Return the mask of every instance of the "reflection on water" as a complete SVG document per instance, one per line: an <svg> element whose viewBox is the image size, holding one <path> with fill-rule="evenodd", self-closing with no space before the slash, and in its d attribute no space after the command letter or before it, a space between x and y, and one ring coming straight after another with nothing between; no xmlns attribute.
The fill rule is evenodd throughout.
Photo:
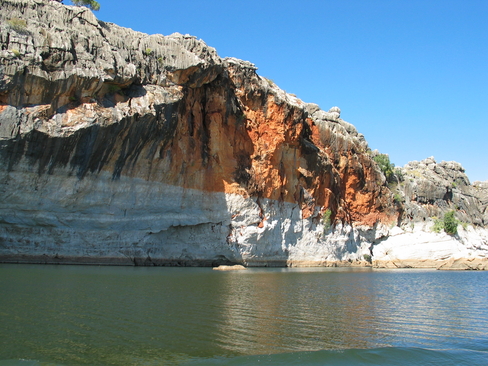
<svg viewBox="0 0 488 366"><path fill-rule="evenodd" d="M150 268L114 267L0 265L0 360L36 360L67 365L86 364L102 365L177 364L194 360L224 358L248 355L327 350L372 349L383 347L416 347L426 349L469 349L488 351L487 272L377 271L369 269L255 269L235 272L212 271L208 268Z"/></svg>
<svg viewBox="0 0 488 366"><path fill-rule="evenodd" d="M245 353L247 349L253 348L259 353L266 353L343 348L369 348L371 340L376 339L376 332L373 326L375 315L374 300L368 290L371 286L369 276L358 276L354 279L350 278L344 273L304 272L264 272L246 275L236 272L227 274L221 285L225 287L222 299L222 312L223 320L220 326L220 339L228 348L239 353ZM362 333L360 337L355 334L358 330Z"/></svg>

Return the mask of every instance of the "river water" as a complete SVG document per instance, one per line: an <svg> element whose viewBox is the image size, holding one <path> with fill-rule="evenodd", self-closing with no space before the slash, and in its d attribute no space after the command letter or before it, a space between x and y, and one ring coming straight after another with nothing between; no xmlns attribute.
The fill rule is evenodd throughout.
<svg viewBox="0 0 488 366"><path fill-rule="evenodd" d="M449 272L429 270L391 270L324 268L292 269L253 269L229 272L214 271L210 268L114 267L29 265L0 265L0 366L77 365L410 365L488 365L488 272Z"/></svg>

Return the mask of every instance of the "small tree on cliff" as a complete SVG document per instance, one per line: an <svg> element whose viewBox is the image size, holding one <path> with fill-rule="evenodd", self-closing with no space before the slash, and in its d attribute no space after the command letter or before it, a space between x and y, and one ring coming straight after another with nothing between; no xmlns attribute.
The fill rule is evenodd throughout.
<svg viewBox="0 0 488 366"><path fill-rule="evenodd" d="M460 222L455 218L455 211L451 211L447 212L444 216L442 220L437 218L434 218L434 224L432 227L432 231L439 233L442 229L443 231L450 235L456 235L457 233L457 227Z"/></svg>
<svg viewBox="0 0 488 366"><path fill-rule="evenodd" d="M95 11L97 11L100 9L100 5L97 1L93 0L71 0L71 1L74 5L81 6L86 6L91 9Z"/></svg>
<svg viewBox="0 0 488 366"><path fill-rule="evenodd" d="M455 217L455 211L450 211L444 215L444 230L447 234L454 235L457 233L458 220Z"/></svg>
<svg viewBox="0 0 488 366"><path fill-rule="evenodd" d="M390 162L389 157L387 154L379 154L375 156L374 155L373 159L378 165L381 170L385 176L388 182L392 181L394 177L394 173L393 168L394 170L395 165Z"/></svg>

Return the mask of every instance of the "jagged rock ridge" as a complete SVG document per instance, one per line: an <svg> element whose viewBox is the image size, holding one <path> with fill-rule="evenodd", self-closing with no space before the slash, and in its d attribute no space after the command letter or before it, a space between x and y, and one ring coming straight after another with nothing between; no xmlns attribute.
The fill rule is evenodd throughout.
<svg viewBox="0 0 488 366"><path fill-rule="evenodd" d="M424 220L436 216L441 217L447 210L456 210L457 218L463 222L483 227L488 225L487 196L486 183L476 182L471 185L461 164L454 162L444 162L436 163L435 158L431 157L419 162L413 161L401 168L402 178L398 188L405 200L404 205L404 215L410 220Z"/></svg>
<svg viewBox="0 0 488 366"><path fill-rule="evenodd" d="M232 262L250 265L326 265L349 264L367 265L376 245L384 245L392 224L427 217L423 192L425 184L406 185L404 196L415 197L398 206L382 173L372 159L366 141L352 125L342 120L337 106L326 112L283 91L257 74L254 64L232 58L220 59L215 50L194 37L179 35L147 35L97 20L88 9L39 0L2 1L1 25L0 138L2 203L0 207L0 259L4 261L143 264L150 265L211 265ZM487 221L472 211L469 222L482 227ZM486 239L482 239L477 256L486 248Z"/></svg>

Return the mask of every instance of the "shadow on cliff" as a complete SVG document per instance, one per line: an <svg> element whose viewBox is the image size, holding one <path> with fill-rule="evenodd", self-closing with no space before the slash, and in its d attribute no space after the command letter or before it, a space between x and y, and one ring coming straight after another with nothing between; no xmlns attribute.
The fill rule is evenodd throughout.
<svg viewBox="0 0 488 366"><path fill-rule="evenodd" d="M225 187L232 180L244 186L249 178L250 160L252 145L247 136L245 125L235 117L236 99L234 92L220 79L209 85L185 91L183 99L177 102L154 106L155 113L135 114L107 125L97 124L78 130L67 136L57 137L35 130L13 139L0 142L0 154L3 173L2 190L6 197L15 197L12 173L17 172L46 177L26 197L24 202L5 202L5 207L16 207L17 215L24 218L1 228L1 260L22 261L41 263L84 263L150 265L217 265L240 261L239 254L226 243L231 219L225 195ZM36 226L39 210L30 203L34 200L42 207L51 207L63 219L58 222L54 216L41 234ZM52 194L58 184L68 177L75 178L62 184L76 185L76 179L94 181L98 184L83 184L67 191L70 197ZM33 232L38 232L36 241L25 244L23 238ZM9 210L2 210L1 216L9 216ZM85 195L96 201L83 202ZM119 196L126 197L130 202L122 202ZM150 208L144 206L141 200L147 200ZM109 175L113 183L105 184ZM165 184L176 188L164 188Z"/></svg>
<svg viewBox="0 0 488 366"><path fill-rule="evenodd" d="M75 174L80 180L88 173L96 174L103 170L111 171L113 180L119 178L123 170L134 168L141 154L150 161L158 149L163 149L172 139L177 121L176 115L177 109L177 104L171 104L160 108L156 107L156 115L147 114L142 116L137 114L123 119L119 122L106 126L95 125L77 131L67 137L53 137L35 130L14 139L0 142L0 153L8 171L14 170L16 165L24 158L32 170L36 170L39 175L55 173L56 168L69 168L70 174Z"/></svg>

